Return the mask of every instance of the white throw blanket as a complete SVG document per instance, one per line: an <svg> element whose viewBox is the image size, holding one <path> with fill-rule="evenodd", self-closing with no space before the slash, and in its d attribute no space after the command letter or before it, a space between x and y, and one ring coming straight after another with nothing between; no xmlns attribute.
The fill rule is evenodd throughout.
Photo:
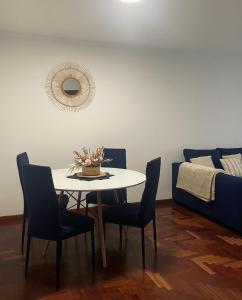
<svg viewBox="0 0 242 300"><path fill-rule="evenodd" d="M185 162L180 165L179 170L176 187L184 190L203 200L207 202L213 201L215 198L215 178L218 173L225 173L224 170L212 168L192 163Z"/></svg>

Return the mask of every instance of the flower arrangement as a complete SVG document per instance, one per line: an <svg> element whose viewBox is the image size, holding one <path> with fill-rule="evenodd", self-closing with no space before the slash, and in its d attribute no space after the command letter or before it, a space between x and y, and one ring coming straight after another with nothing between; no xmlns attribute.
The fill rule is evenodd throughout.
<svg viewBox="0 0 242 300"><path fill-rule="evenodd" d="M89 147L89 150L85 147L82 148L82 152L81 153L77 151L73 151L74 159L74 163L70 166L70 170L71 172L76 171L81 169L79 168L88 167L93 168L100 167L100 164L107 163L108 163L113 160L111 159L104 159L104 146L98 146L96 150L92 152Z"/></svg>

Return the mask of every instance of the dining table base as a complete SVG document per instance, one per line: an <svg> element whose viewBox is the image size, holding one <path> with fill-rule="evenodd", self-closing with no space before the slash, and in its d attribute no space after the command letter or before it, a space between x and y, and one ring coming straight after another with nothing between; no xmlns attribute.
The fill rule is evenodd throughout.
<svg viewBox="0 0 242 300"><path fill-rule="evenodd" d="M97 201L98 207L97 205L98 211L98 227L99 237L101 248L102 257L103 267L106 268L107 266L106 251L104 235L103 224L102 207L101 196L101 192L98 191L97 194Z"/></svg>

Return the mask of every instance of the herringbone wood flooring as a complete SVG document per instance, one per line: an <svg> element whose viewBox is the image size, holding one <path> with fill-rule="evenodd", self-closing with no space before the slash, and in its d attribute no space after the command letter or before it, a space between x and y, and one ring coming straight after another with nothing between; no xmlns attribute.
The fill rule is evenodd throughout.
<svg viewBox="0 0 242 300"><path fill-rule="evenodd" d="M107 225L106 241L108 262L108 266L106 270L102 268L98 240L96 244L97 253L96 257L97 265L95 274L93 276L91 269L90 243L89 236L82 235L78 239L74 238L64 243L63 255L61 265L61 290L56 294L55 289L55 257L54 244L51 245L46 258L40 257L44 241L36 240L32 244L28 279L24 279L24 259L20 251L20 237L21 227L20 222L0 224L0 299L37 299L48 300L53 299L126 300L141 300L150 299L171 300L175 299L184 300L237 300L242 299L242 237L225 228L210 221L172 202L165 202L157 207L157 226L158 250L155 255L153 244L153 233L151 224L146 229L146 271L142 271L140 236L139 230L130 228L128 232L128 239L123 242L122 250L120 250L118 228L113 225Z"/></svg>

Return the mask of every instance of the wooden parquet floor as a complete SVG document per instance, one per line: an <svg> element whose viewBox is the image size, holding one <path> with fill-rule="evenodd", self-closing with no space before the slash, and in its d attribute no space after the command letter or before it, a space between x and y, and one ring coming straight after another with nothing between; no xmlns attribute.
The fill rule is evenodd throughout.
<svg viewBox="0 0 242 300"><path fill-rule="evenodd" d="M21 224L17 222L9 223L0 223L0 300L20 299L65 300L71 299L96 300L144 300L148 299L171 300L242 300L242 237L227 229L189 210L171 202L166 202L157 206L157 227L158 249L156 255L154 250L152 224L146 228L146 269L143 273L142 268L140 234L138 229L128 228L128 240L124 240L122 250L120 250L118 228L114 225L107 225L106 241L108 264L107 270L102 268L98 242L96 238L96 271L94 275L91 270L91 260L90 237L83 235L64 242L61 266L61 288L59 292L55 292L55 247L51 243L46 259L41 256L43 241L35 240L32 245L28 278L24 279L24 258L21 254L20 249Z"/></svg>

